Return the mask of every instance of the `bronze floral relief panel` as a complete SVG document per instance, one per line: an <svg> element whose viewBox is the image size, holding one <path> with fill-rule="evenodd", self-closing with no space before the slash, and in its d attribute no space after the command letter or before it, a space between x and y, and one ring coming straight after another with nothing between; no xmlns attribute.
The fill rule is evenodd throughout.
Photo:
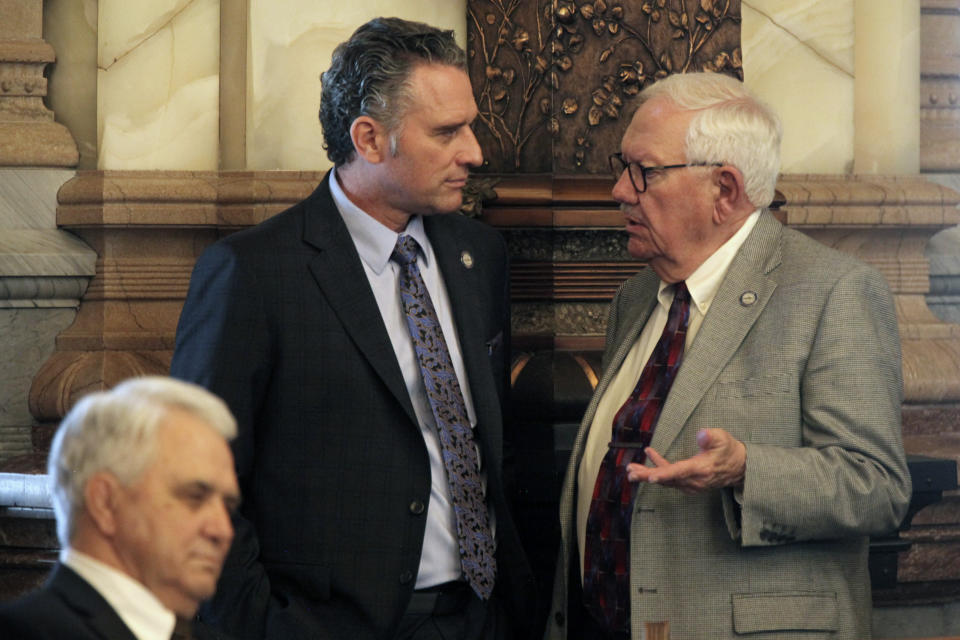
<svg viewBox="0 0 960 640"><path fill-rule="evenodd" d="M486 156L483 171L495 173L517 173L594 174L607 172L607 156L618 149L620 138L634 109L633 100L643 87L669 74L704 70L731 74L742 79L740 39L740 0L467 0L467 32L470 73L480 113L474 129Z"/></svg>

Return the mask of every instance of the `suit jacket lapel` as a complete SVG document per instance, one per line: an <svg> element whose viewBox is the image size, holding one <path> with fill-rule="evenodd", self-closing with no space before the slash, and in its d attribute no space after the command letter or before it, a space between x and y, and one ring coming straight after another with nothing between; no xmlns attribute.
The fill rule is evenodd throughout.
<svg viewBox="0 0 960 640"><path fill-rule="evenodd" d="M89 628L106 640L114 640L123 639L136 640L134 635L104 598L89 584L73 571L64 565L57 565L49 582L49 588L57 593L86 623Z"/></svg>
<svg viewBox="0 0 960 640"><path fill-rule="evenodd" d="M347 332L390 391L399 401L415 425L417 420L396 356L355 246L330 194L329 180L334 179L332 169L305 205L304 240L319 251L309 264L311 273Z"/></svg>
<svg viewBox="0 0 960 640"><path fill-rule="evenodd" d="M680 433L696 406L741 345L743 340L765 307L777 285L767 274L780 264L781 256L782 225L768 213L764 212L731 264L728 271L694 340L684 358L661 414L653 438L652 447L664 454Z"/></svg>
<svg viewBox="0 0 960 640"><path fill-rule="evenodd" d="M441 272L450 302L475 410L477 414L478 426L499 423L500 408L495 401L498 396L487 356L484 331L480 320L489 312L480 308L481 302L479 278L483 276L482 258L468 237L464 234L444 216L424 216L424 228L429 238ZM498 464L502 445L500 429L480 428L478 433L485 444L488 455L493 455ZM467 268L462 261L463 251L468 251L475 259L474 268Z"/></svg>

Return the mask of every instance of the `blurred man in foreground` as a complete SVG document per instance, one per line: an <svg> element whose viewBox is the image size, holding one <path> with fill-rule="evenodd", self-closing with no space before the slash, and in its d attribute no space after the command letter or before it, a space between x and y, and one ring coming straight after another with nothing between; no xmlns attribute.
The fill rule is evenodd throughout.
<svg viewBox="0 0 960 640"><path fill-rule="evenodd" d="M191 621L201 601L212 596L234 533L229 516L240 500L228 440L235 436L236 424L225 403L196 385L159 377L130 379L109 391L87 395L66 415L53 441L48 464L58 535L62 548L60 559L45 587L23 599L0 608L0 636L7 640L35 638L55 640L169 640L175 628L189 638Z"/></svg>

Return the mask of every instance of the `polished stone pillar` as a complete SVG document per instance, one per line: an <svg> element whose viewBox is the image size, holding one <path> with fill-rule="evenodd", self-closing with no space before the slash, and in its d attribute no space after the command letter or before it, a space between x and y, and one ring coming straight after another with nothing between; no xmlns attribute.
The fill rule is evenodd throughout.
<svg viewBox="0 0 960 640"><path fill-rule="evenodd" d="M48 92L44 69L55 60L54 50L43 38L43 4L41 0L0 0L0 462L31 451L32 417L28 409L27 394L38 367L53 352L55 336L72 321L89 278L93 273L93 252L75 237L55 228L56 189L73 175L72 167L78 160L77 148L65 126L54 121L54 115L43 102Z"/></svg>

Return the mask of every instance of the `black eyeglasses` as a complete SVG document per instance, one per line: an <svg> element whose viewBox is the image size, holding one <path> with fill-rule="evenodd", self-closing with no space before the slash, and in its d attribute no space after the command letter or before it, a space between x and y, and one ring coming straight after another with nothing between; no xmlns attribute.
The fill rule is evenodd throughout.
<svg viewBox="0 0 960 640"><path fill-rule="evenodd" d="M713 166L723 166L723 163L692 163L657 166L646 167L637 163L630 163L624 160L621 153L614 153L609 156L610 169L615 180L619 180L625 170L627 172L632 185L638 193L642 193L646 191L647 185L647 172L656 171L688 167ZM639 172L639 180L636 178L636 172Z"/></svg>

